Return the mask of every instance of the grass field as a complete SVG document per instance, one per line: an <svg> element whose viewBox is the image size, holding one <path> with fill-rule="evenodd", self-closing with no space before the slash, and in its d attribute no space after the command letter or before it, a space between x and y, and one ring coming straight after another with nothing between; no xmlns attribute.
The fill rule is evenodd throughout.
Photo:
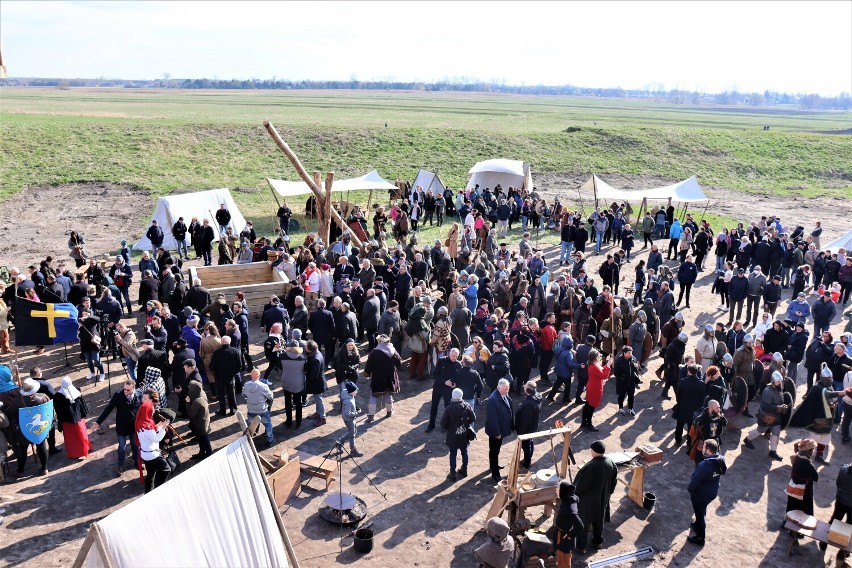
<svg viewBox="0 0 852 568"><path fill-rule="evenodd" d="M132 183L157 195L180 189L254 187L266 177L295 178L295 172L265 132L261 121L270 118L309 170L335 171L339 176L359 175L375 167L386 179L413 178L419 166L439 171L445 182L456 187L465 182L467 169L478 160L507 156L532 163L533 172L595 172L683 179L695 173L704 186L721 186L746 192L852 196L852 137L816 133L852 128L852 112L807 112L794 108L758 108L676 105L637 100L475 94L342 91L279 91L76 90L1 88L0 99L0 201L31 185L96 180ZM237 200L249 216L270 215L271 199L269 191L237 194Z"/></svg>

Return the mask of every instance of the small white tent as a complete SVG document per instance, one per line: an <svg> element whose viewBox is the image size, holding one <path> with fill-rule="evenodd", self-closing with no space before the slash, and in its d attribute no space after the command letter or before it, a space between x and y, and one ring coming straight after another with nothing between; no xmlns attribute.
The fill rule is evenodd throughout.
<svg viewBox="0 0 852 568"><path fill-rule="evenodd" d="M821 249L832 252L837 252L841 248L845 248L847 255L852 251L852 229L849 229L843 236L828 244L821 246Z"/></svg>
<svg viewBox="0 0 852 568"><path fill-rule="evenodd" d="M420 169L412 185L415 188L420 185L426 193L431 189L434 195L441 193L445 190L445 186L441 180L437 173L433 173L422 169Z"/></svg>
<svg viewBox="0 0 852 568"><path fill-rule="evenodd" d="M245 435L180 475L93 524L74 565L90 568L168 566L272 566L285 568L298 565L287 533L268 491L254 450Z"/></svg>
<svg viewBox="0 0 852 568"><path fill-rule="evenodd" d="M530 165L521 161L505 159L492 159L476 163L469 171L470 177L467 184L467 189L472 189L479 185L482 189L486 188L493 189L499 184L505 192L510 186L531 191L533 187Z"/></svg>
<svg viewBox="0 0 852 568"><path fill-rule="evenodd" d="M675 202L695 202L704 201L708 199L699 186L696 176L672 185L657 188L629 191L616 189L600 179L597 175L593 174L591 178L580 187L580 191L592 192L596 199L614 200L621 201L664 200L670 199Z"/></svg>
<svg viewBox="0 0 852 568"><path fill-rule="evenodd" d="M151 219L156 219L164 234L163 247L168 250L174 250L178 248L171 231L172 226L177 222L178 218L182 217L188 227L193 216L197 217L200 223L206 217L214 228L215 241L219 238L218 226L213 216L223 202L231 215L231 225L237 234L246 226L246 221L236 204L228 188L223 188L196 192L171 195L159 198L155 211ZM150 241L144 234L134 246L135 250L151 250L152 246Z"/></svg>
<svg viewBox="0 0 852 568"><path fill-rule="evenodd" d="M335 179L333 182L332 191L379 190L397 190L396 186L381 177L375 169L360 177L348 179ZM290 181L266 178L267 182L274 191L286 198L286 197L311 194L311 190L307 184L303 181Z"/></svg>

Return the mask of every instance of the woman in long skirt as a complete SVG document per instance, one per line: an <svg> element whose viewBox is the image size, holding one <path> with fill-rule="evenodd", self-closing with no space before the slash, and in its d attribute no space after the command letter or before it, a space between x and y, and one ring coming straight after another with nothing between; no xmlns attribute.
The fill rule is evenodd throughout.
<svg viewBox="0 0 852 568"><path fill-rule="evenodd" d="M62 379L61 386L53 399L56 415L59 422L59 430L63 433L66 452L68 459L84 459L88 456L90 445L85 418L88 413L88 407L79 390L73 384L70 378L67 376Z"/></svg>

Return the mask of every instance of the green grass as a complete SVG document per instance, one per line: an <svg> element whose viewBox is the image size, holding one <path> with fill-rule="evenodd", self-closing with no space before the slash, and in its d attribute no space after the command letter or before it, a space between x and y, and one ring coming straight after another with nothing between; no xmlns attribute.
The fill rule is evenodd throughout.
<svg viewBox="0 0 852 568"><path fill-rule="evenodd" d="M309 170L334 171L343 178L376 168L386 179L412 178L420 167L439 171L444 181L455 188L465 183L470 165L485 158L508 157L530 162L534 173L589 172L661 177L677 180L696 174L701 184L763 194L852 196L852 137L815 132L852 128L852 112L808 112L793 108L738 108L664 104L643 100L444 93L412 93L344 91L196 91L74 90L4 88L0 90L0 201L31 185L97 180L131 183L159 196L179 189L254 187L266 177L296 179L295 172L261 126L270 118ZM266 186L261 193L236 193L237 201L249 216L270 216L274 207ZM770 132L761 131L764 124L773 126ZM579 127L579 131L565 132L566 127Z"/></svg>

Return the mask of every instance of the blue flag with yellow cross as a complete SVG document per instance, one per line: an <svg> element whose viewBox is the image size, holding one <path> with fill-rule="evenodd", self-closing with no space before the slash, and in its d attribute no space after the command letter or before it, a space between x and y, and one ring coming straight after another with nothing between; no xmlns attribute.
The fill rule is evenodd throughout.
<svg viewBox="0 0 852 568"><path fill-rule="evenodd" d="M15 326L15 346L41 346L67 342L78 342L78 325L77 321L78 313L76 307L69 303L46 304L16 297L14 304Z"/></svg>

